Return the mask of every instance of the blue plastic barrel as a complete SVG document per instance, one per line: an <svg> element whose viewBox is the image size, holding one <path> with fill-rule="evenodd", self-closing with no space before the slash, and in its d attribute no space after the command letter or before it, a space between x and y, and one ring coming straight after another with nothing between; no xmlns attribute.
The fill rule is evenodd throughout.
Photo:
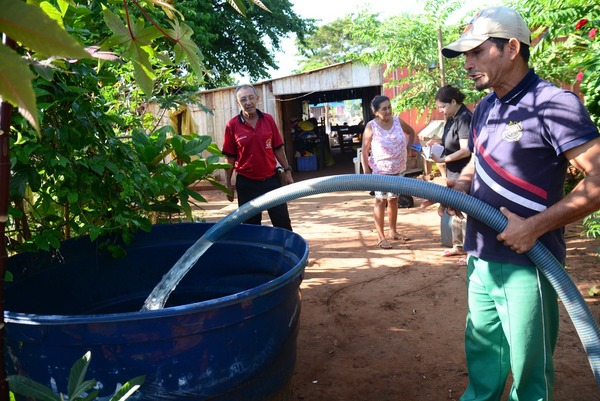
<svg viewBox="0 0 600 401"><path fill-rule="evenodd" d="M54 381L59 391L66 392L69 371L73 363L91 350L92 358L87 377L98 380L101 396L111 395L121 383L139 375L147 376L136 400L285 400L289 398L291 380L296 358L296 342L300 309L299 289L308 255L308 244L297 234L278 228L249 225L237 226L210 248L183 279L171 295L164 309L140 312L145 299L154 287L179 258L212 224L202 223L157 225L148 233L140 233L128 248L127 258L115 260L87 238L65 241L58 255L44 253L19 255L9 258L9 269L15 276L15 282L6 286L6 349L9 374L22 374L50 387Z"/></svg>

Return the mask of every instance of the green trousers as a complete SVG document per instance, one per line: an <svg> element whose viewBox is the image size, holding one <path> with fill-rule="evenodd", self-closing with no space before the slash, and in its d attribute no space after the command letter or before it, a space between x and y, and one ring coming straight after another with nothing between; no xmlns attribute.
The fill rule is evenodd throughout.
<svg viewBox="0 0 600 401"><path fill-rule="evenodd" d="M513 382L508 401L553 401L554 370L552 358L558 334L558 307L557 296L552 286L536 267L490 262L469 256L467 270L468 310L465 333L465 348L469 380L468 386L460 401L500 401L509 372L512 372Z"/></svg>

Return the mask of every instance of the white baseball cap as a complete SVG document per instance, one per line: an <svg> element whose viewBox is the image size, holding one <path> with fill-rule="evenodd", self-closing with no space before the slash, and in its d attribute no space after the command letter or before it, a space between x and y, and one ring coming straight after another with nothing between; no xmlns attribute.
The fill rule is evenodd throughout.
<svg viewBox="0 0 600 401"><path fill-rule="evenodd" d="M445 46L442 50L442 54L448 58L453 58L458 56L477 47L490 38L502 38L506 39L515 38L527 46L531 46L531 33L527 25L520 15L513 9L506 7L492 7L481 11L473 20L462 35L458 40Z"/></svg>

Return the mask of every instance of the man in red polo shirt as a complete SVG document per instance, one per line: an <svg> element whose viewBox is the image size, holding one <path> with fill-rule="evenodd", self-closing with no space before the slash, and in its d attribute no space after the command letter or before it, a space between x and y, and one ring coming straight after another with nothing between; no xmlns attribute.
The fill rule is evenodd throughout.
<svg viewBox="0 0 600 401"><path fill-rule="evenodd" d="M238 198L238 207L264 194L281 186L281 181L277 170L278 164L283 168L284 172L283 180L285 184L293 183L292 173L284 151L282 137L272 116L257 109L259 97L255 88L250 85L241 85L235 89L236 100L241 108L241 112L227 123L225 131L222 152L234 169L227 170L226 184L232 195L228 196L229 202L234 200L234 191L237 190ZM267 210L273 226L292 230L287 204L283 203ZM261 225L262 212L250 218L244 223ZM231 179L234 171L236 172L236 189L234 190Z"/></svg>

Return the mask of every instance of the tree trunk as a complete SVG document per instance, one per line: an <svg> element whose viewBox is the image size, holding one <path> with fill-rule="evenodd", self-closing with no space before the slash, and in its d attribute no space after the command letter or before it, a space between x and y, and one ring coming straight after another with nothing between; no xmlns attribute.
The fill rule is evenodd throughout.
<svg viewBox="0 0 600 401"><path fill-rule="evenodd" d="M438 27L438 50L439 64L440 78L440 82L442 87L446 85L445 68L444 59L443 55L441 51L443 47L443 38L442 29Z"/></svg>
<svg viewBox="0 0 600 401"><path fill-rule="evenodd" d="M6 378L4 347L5 342L4 338L5 334L4 325L4 280L7 268L8 252L7 254L6 226L8 217L10 166L9 139L13 108L11 104L3 101L0 105L0 401L9 401L9 387ZM16 47L16 43L5 35L3 38L3 44L12 48Z"/></svg>

